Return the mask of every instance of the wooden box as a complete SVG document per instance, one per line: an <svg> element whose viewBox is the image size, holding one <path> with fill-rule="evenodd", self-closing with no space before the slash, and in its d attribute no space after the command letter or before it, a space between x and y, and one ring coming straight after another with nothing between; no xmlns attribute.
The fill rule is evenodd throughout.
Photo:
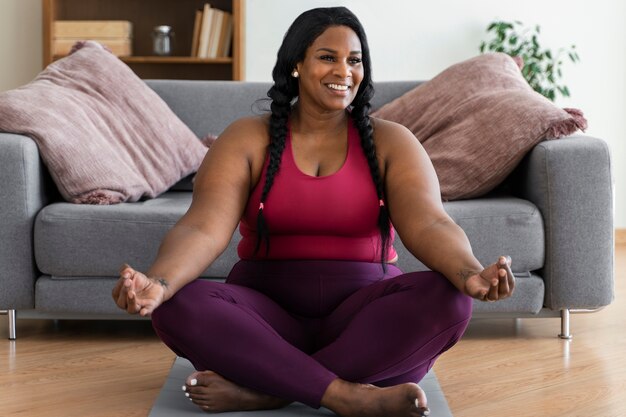
<svg viewBox="0 0 626 417"><path fill-rule="evenodd" d="M55 56L61 56L66 55L70 52L71 48L77 41L86 40L91 40L99 42L107 47L117 56L128 56L132 55L132 23L128 21L86 20L75 21L70 20L53 22L53 30L52 53Z"/></svg>

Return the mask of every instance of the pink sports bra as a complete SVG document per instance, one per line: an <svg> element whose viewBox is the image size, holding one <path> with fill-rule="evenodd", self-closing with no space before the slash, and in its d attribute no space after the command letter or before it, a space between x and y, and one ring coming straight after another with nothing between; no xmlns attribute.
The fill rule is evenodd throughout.
<svg viewBox="0 0 626 417"><path fill-rule="evenodd" d="M348 126L348 152L343 166L336 172L330 175L317 177L304 174L296 165L292 150L290 129L288 132L279 170L264 205L263 213L270 231L270 249L267 255L264 241L255 257L257 237L256 226L260 198L265 181L269 156L266 160L261 177L251 194L240 224L241 240L238 247L238 254L243 260L262 259L292 259L341 260L380 262L380 234L377 225L379 210L379 201L366 158L362 150L358 131L350 118ZM391 245L387 255L390 261L396 258L396 251ZM392 227L390 240L393 244L394 234Z"/></svg>

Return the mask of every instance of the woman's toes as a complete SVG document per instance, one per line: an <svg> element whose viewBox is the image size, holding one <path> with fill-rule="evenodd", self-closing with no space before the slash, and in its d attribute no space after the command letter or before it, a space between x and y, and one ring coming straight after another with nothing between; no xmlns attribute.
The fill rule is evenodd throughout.
<svg viewBox="0 0 626 417"><path fill-rule="evenodd" d="M194 372L187 378L185 387L186 387L185 391L190 392L194 391L194 389L199 388L206 387L210 385L214 381L217 376L217 374L211 371L204 371L200 372Z"/></svg>
<svg viewBox="0 0 626 417"><path fill-rule="evenodd" d="M195 372L188 377L185 384L182 388L186 397L195 402L204 401L208 400L210 397L210 386L215 378L216 374L210 371L205 371L201 372Z"/></svg>
<svg viewBox="0 0 626 417"><path fill-rule="evenodd" d="M193 386L197 386L199 383L199 379L201 379L202 374L206 372L207 371L203 372L196 371L191 374L187 377L186 384L188 387Z"/></svg>

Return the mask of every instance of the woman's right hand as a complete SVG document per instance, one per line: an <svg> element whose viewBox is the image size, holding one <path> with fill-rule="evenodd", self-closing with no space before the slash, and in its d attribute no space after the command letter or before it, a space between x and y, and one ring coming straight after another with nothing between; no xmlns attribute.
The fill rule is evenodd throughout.
<svg viewBox="0 0 626 417"><path fill-rule="evenodd" d="M112 296L118 307L125 310L130 314L139 314L142 316L149 316L164 300L165 287L154 278L149 278L142 273L135 270L125 263L120 270L120 277L115 286L112 292Z"/></svg>

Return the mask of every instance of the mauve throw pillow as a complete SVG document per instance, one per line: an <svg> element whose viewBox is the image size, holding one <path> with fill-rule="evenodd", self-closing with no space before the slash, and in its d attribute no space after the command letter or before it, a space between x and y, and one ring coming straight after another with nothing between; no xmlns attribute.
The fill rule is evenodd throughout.
<svg viewBox="0 0 626 417"><path fill-rule="evenodd" d="M189 174L196 171L207 150L197 137L169 108L166 103L121 61L98 43L89 41L80 44L71 55L51 64L30 83L18 89L0 93L0 130L27 135L36 141L43 159L63 198L74 203L109 204L155 197Z"/></svg>
<svg viewBox="0 0 626 417"><path fill-rule="evenodd" d="M442 199L453 200L477 197L493 189L509 175L529 150L540 141L569 135L579 129L585 130L587 123L579 109L560 109L543 96L533 91L523 77L517 63L508 55L501 53L492 53L478 56L450 67L431 80L422 84L372 113L376 117L397 122L409 128L423 144L432 161L440 182Z"/></svg>

